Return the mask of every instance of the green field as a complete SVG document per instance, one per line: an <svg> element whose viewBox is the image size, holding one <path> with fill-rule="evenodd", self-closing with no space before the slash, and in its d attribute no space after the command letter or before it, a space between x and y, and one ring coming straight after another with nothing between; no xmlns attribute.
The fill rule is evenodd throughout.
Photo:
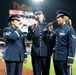
<svg viewBox="0 0 76 75"><path fill-rule="evenodd" d="M28 61L25 65L24 63L24 67L28 68L32 70L31 57L32 56L28 55ZM76 55L75 58L74 63L72 67L73 75L76 75ZM52 59L51 59L50 72L51 75L55 75L53 64Z"/></svg>

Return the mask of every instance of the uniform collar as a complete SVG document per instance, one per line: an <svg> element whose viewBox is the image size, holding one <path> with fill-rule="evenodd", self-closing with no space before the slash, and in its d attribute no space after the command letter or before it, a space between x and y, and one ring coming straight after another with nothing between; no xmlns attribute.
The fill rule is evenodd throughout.
<svg viewBox="0 0 76 75"><path fill-rule="evenodd" d="M18 28L15 28L11 26L12 29L16 30Z"/></svg>
<svg viewBox="0 0 76 75"><path fill-rule="evenodd" d="M46 22L42 22L39 24L48 24Z"/></svg>
<svg viewBox="0 0 76 75"><path fill-rule="evenodd" d="M66 24L62 24L64 25L60 26L61 29L63 27L66 26Z"/></svg>

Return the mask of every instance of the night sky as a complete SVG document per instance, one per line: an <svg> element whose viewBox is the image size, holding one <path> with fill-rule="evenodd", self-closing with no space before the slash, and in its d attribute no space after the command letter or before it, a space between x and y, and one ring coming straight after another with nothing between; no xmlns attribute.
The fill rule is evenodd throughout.
<svg viewBox="0 0 76 75"><path fill-rule="evenodd" d="M37 3L37 4L31 0L1 0L0 3L0 29L3 29L6 25L7 27L7 19L9 15L8 12L8 10L12 8L12 1L16 1L20 3L21 5L23 3L27 5L28 6L32 7L33 8L38 7L42 7L45 11L46 15L45 13L46 21L47 22L49 22L55 20L56 15L56 11L58 10L62 10L66 11L70 13L73 26L76 32L76 1L74 0L44 0L44 2ZM0 31L0 38L2 35L2 31ZM55 29L57 26L58 25L55 25Z"/></svg>

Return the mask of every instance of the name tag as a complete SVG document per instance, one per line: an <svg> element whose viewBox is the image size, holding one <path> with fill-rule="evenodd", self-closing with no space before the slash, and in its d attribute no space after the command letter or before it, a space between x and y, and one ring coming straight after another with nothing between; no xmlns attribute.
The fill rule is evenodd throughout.
<svg viewBox="0 0 76 75"><path fill-rule="evenodd" d="M59 35L65 35L65 33L59 33Z"/></svg>
<svg viewBox="0 0 76 75"><path fill-rule="evenodd" d="M53 34L52 34L48 36L53 36Z"/></svg>

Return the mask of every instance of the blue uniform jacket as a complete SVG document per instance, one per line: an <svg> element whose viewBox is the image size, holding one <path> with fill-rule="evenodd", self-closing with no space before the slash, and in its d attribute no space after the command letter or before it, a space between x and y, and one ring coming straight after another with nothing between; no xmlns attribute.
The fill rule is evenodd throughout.
<svg viewBox="0 0 76 75"><path fill-rule="evenodd" d="M49 36L49 31L48 30L44 31L44 28L46 28L47 23L43 22L41 23L39 23L37 27L35 29L34 34L32 31L32 26L29 26L28 30L29 32L27 38L28 40L32 40L32 48L31 55L35 57L39 56L43 57L47 56L46 57L51 55L52 51L52 46L50 45Z"/></svg>
<svg viewBox="0 0 76 75"><path fill-rule="evenodd" d="M66 24L64 24L64 25L56 30L51 32L51 36L52 34L51 39L54 40L55 40L54 53L54 59L60 61L64 61L68 62L73 63L75 52L75 46L76 42L75 37L75 32L73 28L74 27L71 27Z"/></svg>
<svg viewBox="0 0 76 75"><path fill-rule="evenodd" d="M23 36L23 34L19 29L15 29L12 27L7 27L3 29L3 35L5 42L5 49L4 58L3 56L4 60L13 61L23 61L25 57L26 58L27 57L26 53L25 44Z"/></svg>

